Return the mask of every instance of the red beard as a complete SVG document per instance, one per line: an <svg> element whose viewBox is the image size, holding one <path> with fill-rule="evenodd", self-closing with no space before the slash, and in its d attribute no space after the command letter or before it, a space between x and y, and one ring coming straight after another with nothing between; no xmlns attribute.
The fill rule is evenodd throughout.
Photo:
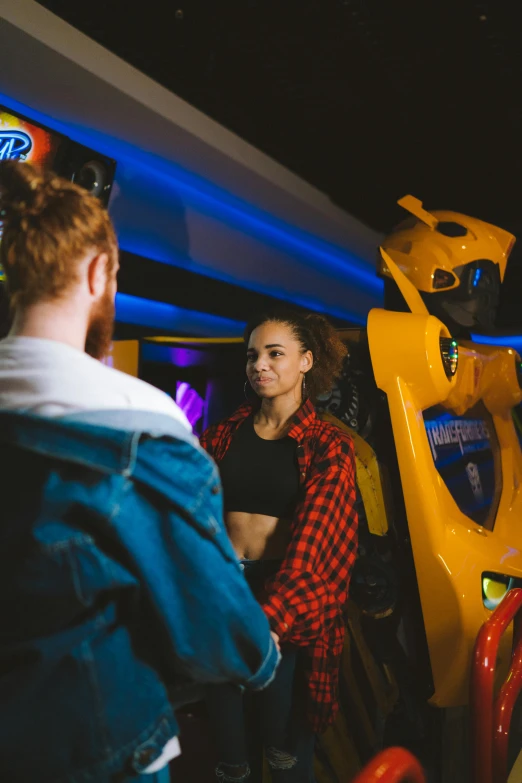
<svg viewBox="0 0 522 783"><path fill-rule="evenodd" d="M98 360L102 359L108 354L114 331L115 310L114 299L108 286L103 296L92 310L88 327L85 346L85 352L89 355Z"/></svg>

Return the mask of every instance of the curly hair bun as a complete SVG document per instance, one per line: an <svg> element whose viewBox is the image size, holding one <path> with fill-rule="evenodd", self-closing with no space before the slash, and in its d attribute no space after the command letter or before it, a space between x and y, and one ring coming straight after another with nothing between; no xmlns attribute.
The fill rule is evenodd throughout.
<svg viewBox="0 0 522 783"><path fill-rule="evenodd" d="M18 217L37 215L45 208L49 197L49 189L43 186L52 184L45 181L52 178L39 169L29 164L23 164L15 160L6 160L0 167L0 214L3 220Z"/></svg>
<svg viewBox="0 0 522 783"><path fill-rule="evenodd" d="M5 272L12 309L62 295L76 279L80 261L90 250L108 254L111 270L117 262L117 240L109 215L99 200L72 182L26 162L7 160L0 162L0 220L3 232L0 248L0 262Z"/></svg>

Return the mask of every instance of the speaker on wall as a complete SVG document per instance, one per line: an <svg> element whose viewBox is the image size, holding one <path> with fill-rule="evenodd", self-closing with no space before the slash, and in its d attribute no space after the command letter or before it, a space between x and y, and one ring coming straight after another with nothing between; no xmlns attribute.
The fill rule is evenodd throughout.
<svg viewBox="0 0 522 783"><path fill-rule="evenodd" d="M107 207L116 170L116 162L112 159L100 154L89 148L66 139L59 149L53 169L63 177L74 182L99 199Z"/></svg>

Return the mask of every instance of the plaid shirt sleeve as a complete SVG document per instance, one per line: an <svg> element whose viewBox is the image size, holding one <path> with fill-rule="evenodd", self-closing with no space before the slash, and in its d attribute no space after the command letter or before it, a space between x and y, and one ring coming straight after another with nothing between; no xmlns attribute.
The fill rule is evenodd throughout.
<svg viewBox="0 0 522 783"><path fill-rule="evenodd" d="M355 469L352 439L338 429L326 426L320 436L320 443L315 446L320 451L304 487L304 496L296 510L290 543L280 570L267 585L268 597L263 607L269 619L272 628L282 640L300 646L308 646L316 640L326 635L342 614L347 600L350 574L356 557L357 547L357 514L355 508Z"/></svg>
<svg viewBox="0 0 522 783"><path fill-rule="evenodd" d="M211 456L214 457L214 448L218 425L213 425L205 430L200 439L200 444L205 451Z"/></svg>

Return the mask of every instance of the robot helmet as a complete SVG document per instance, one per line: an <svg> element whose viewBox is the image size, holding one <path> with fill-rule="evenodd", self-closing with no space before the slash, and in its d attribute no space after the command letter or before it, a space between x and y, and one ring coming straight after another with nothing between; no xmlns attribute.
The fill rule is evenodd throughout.
<svg viewBox="0 0 522 783"><path fill-rule="evenodd" d="M382 246L420 293L429 311L445 323L454 336L476 329L488 330L493 327L500 294L500 285L504 278L508 258L516 238L507 231L480 220L450 211L426 212L419 200L409 195L399 200L399 204L410 212L410 216L396 227L383 241ZM381 260L379 272L385 279L385 304L390 309L403 309L397 306L398 294L385 262Z"/></svg>

